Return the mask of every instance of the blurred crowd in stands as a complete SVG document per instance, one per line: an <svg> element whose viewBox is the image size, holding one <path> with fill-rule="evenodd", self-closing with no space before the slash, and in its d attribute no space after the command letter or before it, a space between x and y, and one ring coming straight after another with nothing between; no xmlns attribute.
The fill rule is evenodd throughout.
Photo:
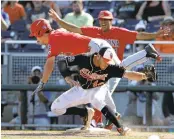
<svg viewBox="0 0 174 139"><path fill-rule="evenodd" d="M51 24L54 29L59 28L56 22L51 19L48 14L49 9L53 8L58 14L61 17L66 21L74 24L80 27L85 26L99 26L98 19L97 21L98 13L102 10L108 10L112 12L114 16L113 26L117 26L126 28L130 30L153 32L157 31L164 19L168 21L173 21L174 11L174 1L137 1L132 0L120 1L81 1L83 0L75 1L45 1L41 0L23 1L18 0L10 1L4 0L6 1L1 1L1 25L2 23L1 31L2 35L1 40L2 45L1 50L4 51L4 41L8 39L19 40L33 40L34 38L29 38L29 32L30 24L34 21L39 18L44 18L50 21ZM12 44L14 45L9 46L9 51L14 52L44 52L44 47L37 47L37 44L22 44L16 45ZM161 52L168 53L174 52L174 50L169 50L170 45L158 45L157 47ZM131 52L133 48L128 45L125 51L127 52ZM143 45L137 45L136 47L137 51L143 48ZM173 38L168 39L166 40L173 40ZM157 38L157 40L161 40L161 38Z"/></svg>

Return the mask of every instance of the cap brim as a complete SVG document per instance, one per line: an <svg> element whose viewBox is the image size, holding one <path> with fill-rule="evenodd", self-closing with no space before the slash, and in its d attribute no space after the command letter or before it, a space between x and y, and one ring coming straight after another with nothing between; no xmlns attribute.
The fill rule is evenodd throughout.
<svg viewBox="0 0 174 139"><path fill-rule="evenodd" d="M115 65L115 62L112 60L108 61L107 63L111 65Z"/></svg>
<svg viewBox="0 0 174 139"><path fill-rule="evenodd" d="M106 63L111 65L115 65L115 63L113 59L111 60L110 60L103 58Z"/></svg>

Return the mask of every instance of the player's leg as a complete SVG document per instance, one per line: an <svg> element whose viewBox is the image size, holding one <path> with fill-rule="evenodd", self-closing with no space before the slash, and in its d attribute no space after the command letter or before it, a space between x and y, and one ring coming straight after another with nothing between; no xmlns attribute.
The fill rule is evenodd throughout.
<svg viewBox="0 0 174 139"><path fill-rule="evenodd" d="M151 58L158 60L160 59L160 57L158 53L155 49L152 44L148 44L145 48L145 50L142 50L134 54L129 56L123 60L120 64L120 65L124 67L128 70L129 70L138 65L142 64L147 61L148 61L150 57ZM117 79L113 78L115 79L110 79L109 81L109 85L111 86L110 90L112 94L113 93L117 86L120 80L121 79ZM116 56L113 57L117 60L118 57Z"/></svg>
<svg viewBox="0 0 174 139"><path fill-rule="evenodd" d="M112 48L112 47L107 41L99 39L92 39L90 43L89 44L89 45L91 48L90 52L92 53L97 52L103 47L107 47ZM101 125L102 121L102 113L100 111L96 110L95 109L95 113L93 119L96 124L96 125L101 126L102 124ZM114 50L113 48L114 56L114 60L116 64L120 64L121 63L117 56L117 55ZM109 88L109 83L108 86Z"/></svg>
<svg viewBox="0 0 174 139"><path fill-rule="evenodd" d="M155 49L152 44L148 44L145 48L145 50L142 50L134 54L129 56L125 59L122 61L120 65L124 66L125 68L129 70L135 66L136 66L145 62L149 60L149 58L154 58L152 59L160 60L160 57L158 53Z"/></svg>
<svg viewBox="0 0 174 139"><path fill-rule="evenodd" d="M94 112L95 111L91 108L80 108L74 107L78 105L87 104L89 102L90 96L86 93L88 92L84 91L81 87L74 87L72 88L61 95L52 103L51 107L51 111L57 115L57 116L62 115L81 115L79 116L83 117L87 115L87 120L90 122L85 122L88 124L84 126L88 128L89 128L91 119L92 119Z"/></svg>
<svg viewBox="0 0 174 139"><path fill-rule="evenodd" d="M103 128L104 125L103 124L102 113L98 110L94 108L95 112L93 117L92 120L91 124L94 128L95 127Z"/></svg>
<svg viewBox="0 0 174 139"><path fill-rule="evenodd" d="M96 91L94 97L93 95L93 100L91 102L92 105L97 109L101 111L104 116L108 119L117 127L117 131L121 134L123 135L127 133L126 132L130 130L131 129L126 128L128 129L123 128L123 124L122 126L121 124L117 119L113 110L106 104L105 99L106 95L108 91L108 90L107 86L101 86L100 89L96 90L94 91Z"/></svg>
<svg viewBox="0 0 174 139"><path fill-rule="evenodd" d="M82 117L83 118L84 128L83 126L82 130L86 130L86 129L90 128L90 124L93 116L94 114L94 109L89 107L80 108L78 107L69 107L71 108L67 108L66 112L62 115L78 115Z"/></svg>
<svg viewBox="0 0 174 139"><path fill-rule="evenodd" d="M117 112L116 107L116 106L113 100L112 95L108 89L106 96L105 95L105 100L104 100L107 106L109 106L115 114L115 115L118 121L121 117L120 113ZM112 122L108 119L106 119L105 127L106 129L110 129L111 130L113 126Z"/></svg>

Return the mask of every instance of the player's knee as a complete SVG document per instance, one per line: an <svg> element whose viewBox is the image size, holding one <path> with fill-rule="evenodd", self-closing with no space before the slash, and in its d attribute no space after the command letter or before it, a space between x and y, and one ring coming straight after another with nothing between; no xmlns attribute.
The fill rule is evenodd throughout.
<svg viewBox="0 0 174 139"><path fill-rule="evenodd" d="M54 114L59 115L63 115L66 111L66 109L62 107L62 106L55 102L53 102L51 106L51 110Z"/></svg>

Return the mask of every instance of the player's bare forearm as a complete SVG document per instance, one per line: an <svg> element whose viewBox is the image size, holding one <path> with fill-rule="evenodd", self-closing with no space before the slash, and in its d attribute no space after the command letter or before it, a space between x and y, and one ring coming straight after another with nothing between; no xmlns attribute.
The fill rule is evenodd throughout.
<svg viewBox="0 0 174 139"><path fill-rule="evenodd" d="M63 20L61 19L57 19L59 20L56 20L59 25L69 31L72 32L80 34L82 34L82 32L80 28Z"/></svg>
<svg viewBox="0 0 174 139"><path fill-rule="evenodd" d="M139 32L137 35L136 39L139 40L151 40L156 38L158 34L156 32L152 33L144 32Z"/></svg>
<svg viewBox="0 0 174 139"><path fill-rule="evenodd" d="M146 75L143 73L131 71L125 71L125 73L123 77L128 79L131 80L141 81L142 80L147 79Z"/></svg>
<svg viewBox="0 0 174 139"><path fill-rule="evenodd" d="M41 80L43 83L46 83L48 80L52 72L54 67L55 57L52 57L48 58L45 64L44 69L43 76Z"/></svg>

